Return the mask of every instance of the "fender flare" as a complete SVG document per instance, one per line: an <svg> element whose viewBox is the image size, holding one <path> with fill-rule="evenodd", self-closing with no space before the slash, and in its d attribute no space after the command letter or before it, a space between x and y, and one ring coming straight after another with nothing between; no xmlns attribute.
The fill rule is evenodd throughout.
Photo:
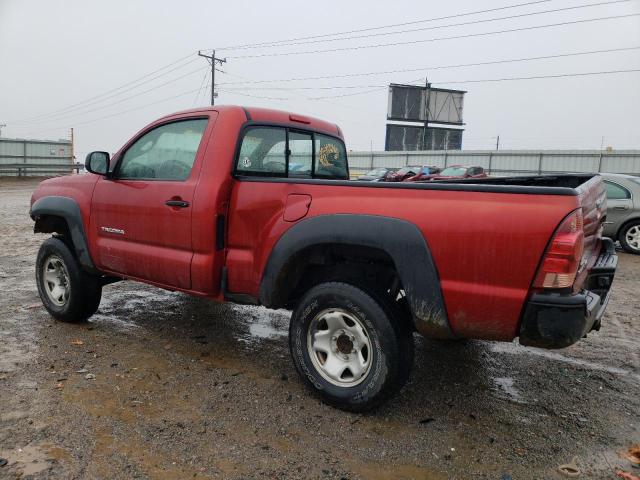
<svg viewBox="0 0 640 480"><path fill-rule="evenodd" d="M68 226L76 255L81 266L84 270L90 273L99 273L90 256L84 226L80 209L78 203L72 198L60 196L46 196L35 201L31 208L30 213L31 218L37 222L38 218L45 215L57 216L64 218ZM34 226L34 232L38 233L37 226Z"/></svg>
<svg viewBox="0 0 640 480"><path fill-rule="evenodd" d="M434 338L454 338L449 324L437 270L425 238L415 225L407 221L391 217L351 214L336 214L315 216L298 222L284 233L275 245L270 255L264 270L260 287L260 303L266 306L278 305L278 285L288 261L297 253L309 247L325 244L342 244L376 248L386 252L393 261L406 295L416 328L423 335Z"/></svg>

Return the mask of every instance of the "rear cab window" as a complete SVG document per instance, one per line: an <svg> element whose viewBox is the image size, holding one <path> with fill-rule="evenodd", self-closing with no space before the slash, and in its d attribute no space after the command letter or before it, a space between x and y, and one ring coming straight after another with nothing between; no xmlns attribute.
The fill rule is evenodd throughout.
<svg viewBox="0 0 640 480"><path fill-rule="evenodd" d="M272 126L253 126L244 130L242 137L235 170L237 174L252 176L298 178L339 179L347 180L349 178L345 145L340 139L315 132L300 130L292 128Z"/></svg>
<svg viewBox="0 0 640 480"><path fill-rule="evenodd" d="M270 176L277 176L286 174L286 133L285 129L266 127L249 129L245 134L242 141L236 168L239 173Z"/></svg>

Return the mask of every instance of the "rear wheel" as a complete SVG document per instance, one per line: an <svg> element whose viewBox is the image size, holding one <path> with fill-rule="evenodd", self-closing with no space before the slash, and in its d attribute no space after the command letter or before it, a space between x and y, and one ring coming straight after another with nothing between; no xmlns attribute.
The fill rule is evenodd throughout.
<svg viewBox="0 0 640 480"><path fill-rule="evenodd" d="M36 262L36 281L39 294L45 308L56 319L67 322L80 322L86 320L97 311L101 298L102 287L98 279L85 273L80 267L76 259L67 245L60 238L48 238L40 247Z"/></svg>
<svg viewBox="0 0 640 480"><path fill-rule="evenodd" d="M327 403L339 408L352 411L365 411L377 406L402 387L406 381L413 361L413 340L411 331L401 319L399 310L384 296L372 296L359 288L345 283L331 282L318 285L305 294L294 311L290 327L290 349L296 367L303 380Z"/></svg>
<svg viewBox="0 0 640 480"><path fill-rule="evenodd" d="M624 225L620 232L619 236L619 240L622 247L627 252L636 254L640 254L640 221L633 221L625 225Z"/></svg>

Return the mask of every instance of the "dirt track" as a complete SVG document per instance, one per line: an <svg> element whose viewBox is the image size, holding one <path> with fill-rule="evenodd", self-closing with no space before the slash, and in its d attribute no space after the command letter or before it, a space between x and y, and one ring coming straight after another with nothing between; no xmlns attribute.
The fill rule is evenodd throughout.
<svg viewBox="0 0 640 480"><path fill-rule="evenodd" d="M85 326L55 323L40 305L33 277L35 255L44 235L34 235L27 211L34 182L0 182L0 455L10 462L0 469L0 479L27 476L38 478L365 478L462 479L475 478L558 479L557 467L577 456L582 478L613 478L617 466L640 475L618 452L640 441L640 258L620 253L620 268L602 330L568 349L552 352L490 342L446 343L416 338L416 369L401 394L377 412L365 415L348 414L323 405L301 386L289 359L287 345L288 312L217 304L127 281L105 287L99 313Z"/></svg>

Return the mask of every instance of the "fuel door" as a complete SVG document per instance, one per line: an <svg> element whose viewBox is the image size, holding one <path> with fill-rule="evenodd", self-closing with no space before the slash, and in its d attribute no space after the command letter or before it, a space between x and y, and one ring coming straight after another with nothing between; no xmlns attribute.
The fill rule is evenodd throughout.
<svg viewBox="0 0 640 480"><path fill-rule="evenodd" d="M284 221L290 222L294 222L299 220L306 216L310 207L312 199L311 195L305 194L288 194L283 216Z"/></svg>

